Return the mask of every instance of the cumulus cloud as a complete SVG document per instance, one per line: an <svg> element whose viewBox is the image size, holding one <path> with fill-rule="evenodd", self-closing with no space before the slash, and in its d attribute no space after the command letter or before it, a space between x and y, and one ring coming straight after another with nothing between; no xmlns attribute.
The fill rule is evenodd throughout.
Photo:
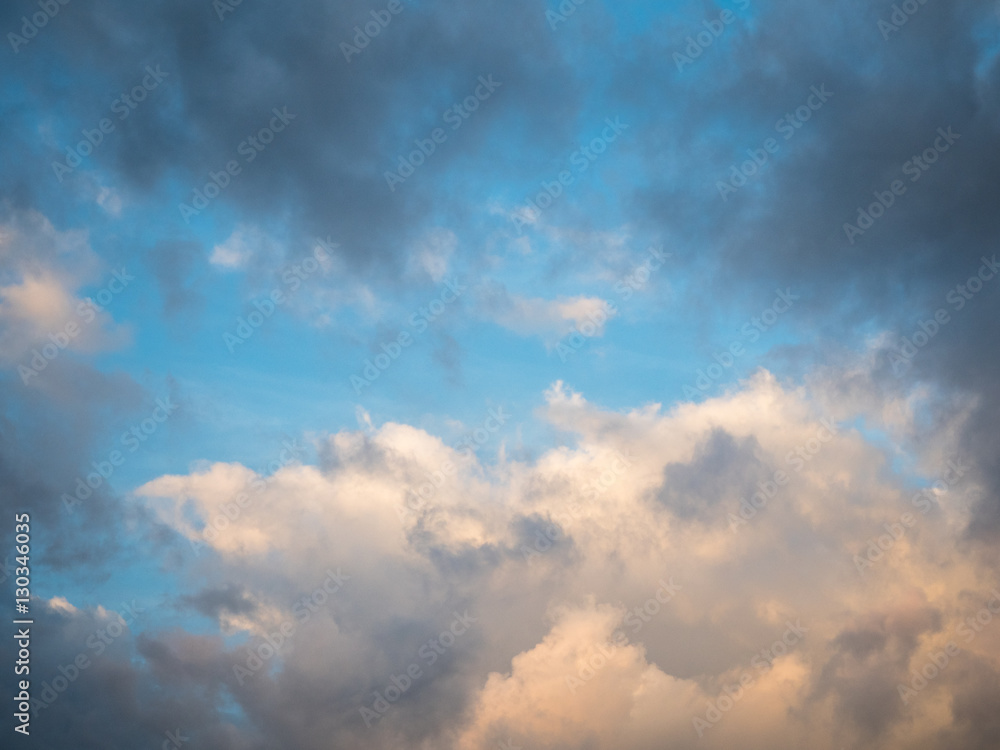
<svg viewBox="0 0 1000 750"><path fill-rule="evenodd" d="M803 389L786 388L765 371L726 396L664 410L656 403L624 413L607 412L560 383L549 390L541 413L548 422L575 435L574 445L551 450L530 463L502 457L488 465L411 426L389 423L324 439L320 467L290 465L266 479L238 465L216 464L191 474L161 477L137 489L137 496L186 539L218 558L199 606L239 612L249 631L262 636L293 616L294 603L337 565L352 577L315 621L333 620L328 631L305 627L275 669L254 680L252 701L221 675L245 710L258 712L263 695L291 707L279 686L318 684L317 666L327 664L320 690L338 706L337 736L348 745L435 742L458 748L488 747L509 740L527 747L649 747L669 736L681 746L729 747L738 737L754 745L795 748L810 735L820 748L858 742L935 744L938 733L966 731L935 706L962 672L944 671L918 698L903 704L897 688L958 633L962 618L982 606L982 596L962 603L958 592L988 592L990 578L978 556L955 546L968 517L976 479L965 477L923 503L858 430L826 419ZM369 729L360 716L411 663L422 675ZM431 664L419 649L443 630L455 611L469 613L477 623ZM963 658L995 670L995 637L984 634ZM667 604L648 606L667 579L681 587ZM242 656L224 649L216 658L236 664ZM745 680L735 703L721 699ZM314 746L305 730L295 734L302 747ZM911 526L898 522L904 512L917 519Z"/></svg>

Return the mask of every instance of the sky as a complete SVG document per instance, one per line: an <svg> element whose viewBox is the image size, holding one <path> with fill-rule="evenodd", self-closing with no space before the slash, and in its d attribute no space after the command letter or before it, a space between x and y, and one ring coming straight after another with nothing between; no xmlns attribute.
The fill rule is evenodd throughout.
<svg viewBox="0 0 1000 750"><path fill-rule="evenodd" d="M1000 316L1000 192L1000 4L983 0L670 2L377 0L267 4L247 0L11 0L0 8L0 469L3 686L9 699L4 747L63 748L578 750L674 748L984 750L1000 747ZM17 618L31 618L26 647Z"/></svg>

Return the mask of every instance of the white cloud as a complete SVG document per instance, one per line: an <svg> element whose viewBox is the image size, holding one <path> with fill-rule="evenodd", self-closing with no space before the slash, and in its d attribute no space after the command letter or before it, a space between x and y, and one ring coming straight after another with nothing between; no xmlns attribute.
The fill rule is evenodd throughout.
<svg viewBox="0 0 1000 750"><path fill-rule="evenodd" d="M274 257L277 252L277 242L258 227L240 223L223 243L214 246L210 259L210 263L226 270L238 270L245 269L252 261L265 259Z"/></svg>
<svg viewBox="0 0 1000 750"><path fill-rule="evenodd" d="M441 228L435 228L427 231L411 251L409 262L411 269L426 274L436 283L441 283L448 274L450 260L458 245L458 240L453 231Z"/></svg>
<svg viewBox="0 0 1000 750"><path fill-rule="evenodd" d="M434 671L425 664L424 684L387 713L365 741L376 747L421 746L412 734L417 716L445 716L428 741L435 747L488 748L509 737L525 748L648 748L668 740L675 747L815 747L826 750L879 740L879 746L904 747L947 729L951 718L936 708L959 683L961 671L945 674L911 707L900 703L895 683L955 635L961 618L980 608L993 580L981 561L956 546L968 516L967 495L977 489L971 476L955 484L925 516L909 502L912 492L887 472L885 457L852 428L842 425L830 439L816 439L824 415L802 389L786 389L764 372L730 394L664 411L656 403L624 413L604 411L559 382L548 391L540 415L553 426L576 434L575 444L552 449L529 463L501 455L492 466L464 456L422 430L399 424L374 425L361 413L364 430L334 434L320 443L321 466L287 466L266 482L239 464L216 464L188 475L160 477L136 492L183 536L219 556L216 573L247 588L261 606L226 625L260 633L291 612L289 589L314 586L324 569L341 565L353 578L327 615L337 626L304 633L282 668L283 684L321 673L363 704L417 657L419 645L442 630L454 610L468 610L479 622ZM854 556L907 511L918 520L863 577L855 567ZM738 702L699 741L692 721L746 672L754 679ZM683 587L677 597L635 629L625 618L650 598L668 575ZM581 688L571 691L566 682L619 627L627 636ZM732 528L732 514L780 469L788 476L745 523ZM753 660L780 639L789 621L808 629L761 670ZM988 666L1000 656L999 628L975 641L967 657ZM812 445L800 468L789 456Z"/></svg>
<svg viewBox="0 0 1000 750"><path fill-rule="evenodd" d="M56 596L48 600L47 603L48 607L53 610L65 614L75 614L79 610L64 597Z"/></svg>
<svg viewBox="0 0 1000 750"><path fill-rule="evenodd" d="M115 324L109 310L87 305L79 294L80 287L101 279L101 265L89 245L86 232L75 230L59 231L42 215L35 211L11 215L8 222L0 227L0 257L3 261L3 270L0 274L0 366L15 366L24 362L34 350L50 345L82 352L96 352L117 348L129 340L128 328Z"/></svg>
<svg viewBox="0 0 1000 750"><path fill-rule="evenodd" d="M606 322L615 316L606 301L597 297L579 296L553 299L531 298L511 294L503 287L498 285L480 290L479 305L482 315L500 325L521 335L536 335L545 339L547 343L552 344L568 335L575 330L583 330L587 336L603 336Z"/></svg>

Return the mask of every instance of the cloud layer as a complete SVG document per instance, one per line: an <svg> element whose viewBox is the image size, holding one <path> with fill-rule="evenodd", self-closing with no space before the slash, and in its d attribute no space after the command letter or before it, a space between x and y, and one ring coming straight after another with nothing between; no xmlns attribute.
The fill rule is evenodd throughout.
<svg viewBox="0 0 1000 750"><path fill-rule="evenodd" d="M184 600L237 639L229 643L178 632L144 635L136 644L145 664L135 673L136 686L159 684L184 693L232 697L248 720L184 726L197 737L247 734L245 747L283 741L297 747L430 745L480 749L508 741L523 747L650 747L668 737L681 747L730 746L735 741L779 747L863 745L988 747L989 739L960 717L970 701L995 700L998 638L990 623L973 630L962 622L1000 604L992 590L991 559L958 544L980 485L960 461L923 467L928 476L947 476L942 489L905 487L886 473L885 459L852 427L828 420L810 396L761 373L741 389L701 404L613 413L558 384L547 393L543 417L576 439L529 462L506 460L486 467L423 431L397 424L322 438L326 468L289 464L266 479L239 465L214 464L189 475L164 476L138 488L135 495L173 530L193 581L212 581L209 588ZM961 650L904 702L899 691L952 643ZM712 497L697 516L665 494L685 469L698 477L679 484L688 498ZM972 672L985 692L968 695L958 689ZM345 579L332 595L315 597L338 571ZM277 641L284 623L291 631L272 658L265 644Z"/></svg>
<svg viewBox="0 0 1000 750"><path fill-rule="evenodd" d="M752 0L701 3L306 1L291 6L187 0L42 2L0 6L10 64L0 74L4 168L0 177L0 508L33 516L35 746L279 748L803 748L995 749L1000 741L1000 639L996 541L1000 528L998 171L1000 14L987 0L828 3ZM16 575L8 556L0 577L12 592Z"/></svg>

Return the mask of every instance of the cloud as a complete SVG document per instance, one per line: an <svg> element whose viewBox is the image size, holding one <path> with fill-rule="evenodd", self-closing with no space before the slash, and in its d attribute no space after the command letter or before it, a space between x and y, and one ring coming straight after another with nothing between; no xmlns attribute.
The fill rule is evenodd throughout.
<svg viewBox="0 0 1000 750"><path fill-rule="evenodd" d="M91 353L117 348L129 340L128 328L115 324L106 307L115 296L106 289L96 305L91 297L76 296L81 288L101 278L98 259L89 246L86 233L78 230L57 231L44 215L34 212L7 211L7 222L0 226L0 256L4 261L4 268L0 275L0 365L11 367L26 363L35 350L46 346ZM108 278L113 281L112 273L107 271ZM115 281L120 292L125 289Z"/></svg>
<svg viewBox="0 0 1000 750"><path fill-rule="evenodd" d="M125 628L36 725L38 744L53 747L154 747L179 726L195 747L263 748L555 748L752 747L996 748L1000 626L977 620L995 586L1000 510L999 282L985 279L974 297L951 301L995 257L1000 74L994 5L978 0L926 4L887 40L879 24L891 11L865 3L731 2L735 21L683 71L674 58L719 18L703 4L642 9L587 3L555 27L538 1L409 3L349 61L341 48L383 8L365 2L234 5L224 19L204 0L66 5L16 54L0 126L10 163L0 175L0 506L8 516L27 507L46 541L34 670L51 684L102 629L119 624L118 603L94 599L114 571L164 578L156 613ZM461 271L481 279L469 316L551 346L576 330L607 337L610 314L596 292L514 280L526 263L540 280L613 281L634 268L625 240L670 238L678 363L725 315L746 320L780 285L803 295L769 352L769 368L700 403L660 404L657 378L616 380L587 396L558 381L540 398L534 428L558 441L485 459L464 452L376 402L363 427L316 437L317 465L288 464L267 477L233 461L185 463L201 442L155 460L153 473L103 486L71 517L58 501L106 455L118 424L149 400L131 374L175 358L149 341L102 373L81 357L130 343L112 301L28 384L16 370L80 316L79 305L109 281L109 259L133 247L158 283L164 313L194 338L208 317L232 316L320 237L336 242L335 262L293 304L288 329L305 319L333 330L316 355L337 358L339 312L389 326L395 302ZM112 97L141 81L147 63L167 72L162 85L57 182L50 168L108 113ZM482 74L504 83L392 192L385 178L469 94ZM575 161L603 119L622 115L628 137L580 171ZM471 345L458 331L438 331L431 357L453 373L446 396L462 397L457 361ZM899 696L953 640L962 650L905 704ZM653 615L642 609L665 575L683 583L683 594ZM189 224L178 210L209 183L226 183ZM239 300L206 294L218 271L238 272ZM283 107L291 120L263 149L245 148ZM913 166L944 130L959 135L928 169ZM731 195L718 191L750 158L767 160ZM401 692L371 730L359 712L391 692ZM808 632L776 657L770 650L799 618ZM876 202L887 208L858 236L844 231ZM928 338L900 373L893 366L918 329ZM341 567L351 580L320 603L315 593ZM18 32L24 8L0 6L0 27ZM724 711L722 697L748 672L754 681ZM834 92L820 109L802 109L815 86ZM543 214L523 206L541 187L551 199ZM466 611L476 622L458 639L448 625ZM403 413L422 414L424 402L407 390ZM589 665L595 674L573 691L566 680ZM720 715L699 739L694 718ZM625 353L628 341L604 341L601 350ZM533 387L574 373L544 371ZM927 333L941 308L952 320Z"/></svg>
<svg viewBox="0 0 1000 750"><path fill-rule="evenodd" d="M700 690L694 682L672 678L647 662L644 647L611 640L625 612L607 606L597 607L592 600L586 607L564 609L555 614L556 621L539 645L512 658L509 674L490 673L474 704L473 718L457 742L456 748L494 747L507 738L545 748L592 746L596 747L633 746L641 734L651 742L654 729L661 736L681 738L690 732L690 713L699 709Z"/></svg>
<svg viewBox="0 0 1000 750"><path fill-rule="evenodd" d="M645 210L642 224L673 233L678 245L699 248L697 253L674 255L695 279L688 309L711 315L781 285L795 285L806 293L795 323L812 343L802 342L795 354L805 362L823 361L833 346L863 351L872 329L892 334L881 354L883 367L908 337L941 308L954 316L904 374L904 381L974 399L977 405L963 428L963 451L989 481L968 528L969 538L988 543L1000 530L1000 445L990 426L1000 415L995 385L998 357L981 343L1000 337L1000 286L992 281L961 312L945 300L949 292L967 281L994 252L1000 219L987 207L996 193L998 120L993 114L1000 73L996 48L976 40L995 31L998 20L992 3L974 1L921 5L912 22L884 34L893 9L851 1L823 7L779 1L750 4L710 49L682 71L661 61L684 48L686 37L704 21L700 10L658 21L657 32L633 47L635 62L616 68L614 97L621 108L645 113L648 102L665 95L678 103L677 118L652 117L642 137L646 183L628 195ZM719 185L736 180L733 175L771 137L779 147L734 195L721 199ZM904 190L860 237L845 232L896 179ZM794 117L814 86L824 86L833 95L803 122ZM930 69L924 64L929 47L948 64ZM934 153L950 127L948 150ZM921 105L901 116L912 101Z"/></svg>
<svg viewBox="0 0 1000 750"><path fill-rule="evenodd" d="M567 132L567 114L575 110L569 64L550 45L550 35L533 0L517 0L501 9L478 9L474 14L456 4L408 8L359 56L347 62L339 43L351 43L355 26L370 19L371 6L355 1L332 8L314 0L295 10L241 7L220 22L215 11L188 0L153 3L141 14L124 4L110 4L99 13L85 8L75 25L53 22L46 27L45 39L78 63L64 71L72 78L73 97L63 97L37 55L23 54L30 106L47 112L57 99L64 105L41 146L36 123L11 122L5 129L20 147L41 152L40 164L66 158L65 148L80 138L80 129L108 115L107 91L126 91L143 79L145 64L159 64L167 77L59 187L67 189L99 172L103 183L137 200L150 195L175 210L233 159L243 168L199 218L237 223L285 224L290 247L336 232L342 260L354 274L375 273L389 283L405 272L410 248L435 224L432 215L443 203L427 185L444 183L455 169L514 172L517 165L490 159L492 135L530 119L525 131L543 135L525 140L525 154L536 153L540 142L554 142ZM491 75L504 87L426 162L404 187L390 193L383 173L396 167L398 155L411 152L414 140L445 124L442 113L474 92L479 75ZM294 119L260 152L247 143L283 106ZM21 183L31 192L51 191L52 170L32 170L26 158ZM522 34L494 34L492 28L520 22ZM21 26L20 16L11 11L0 16L6 27ZM5 175L4 186L11 187L18 179ZM507 90L519 92L517 98L500 96ZM256 153L252 162L239 149Z"/></svg>
<svg viewBox="0 0 1000 750"><path fill-rule="evenodd" d="M562 297L552 300L510 294L503 285L494 284L482 287L479 291L478 303L482 316L522 336L539 336L552 344L584 326L592 329L587 336L603 336L606 322L616 315L606 300L588 296Z"/></svg>
<svg viewBox="0 0 1000 750"><path fill-rule="evenodd" d="M225 270L238 270L243 269L253 261L259 263L277 255L277 247L275 241L258 227L253 226L239 225L224 242L215 246L209 259L210 263Z"/></svg>
<svg viewBox="0 0 1000 750"><path fill-rule="evenodd" d="M50 599L47 603L48 607L53 610L58 612L72 614L78 612L77 608L70 603L65 597L57 596Z"/></svg>
<svg viewBox="0 0 1000 750"><path fill-rule="evenodd" d="M411 268L427 275L436 283L442 282L448 273L449 265L451 258L458 246L458 239L454 232L441 228L431 230L415 245L410 258L410 264Z"/></svg>
<svg viewBox="0 0 1000 750"><path fill-rule="evenodd" d="M207 592L245 592L270 610L267 616L243 607L250 632L267 633L293 614L294 602L336 565L351 573L351 581L316 618L337 623L327 635L307 624L273 674L256 676L250 694L230 687L244 709L262 717L262 701L332 700L340 718L332 725L321 720L293 734L294 746L317 747L319 726L332 732L344 746L434 742L457 748L485 747L510 738L526 747L646 747L669 736L681 746L730 747L735 737L790 750L809 736L831 750L846 742L931 743L936 733L966 731L937 712L932 694L908 706L900 703L896 684L952 637L971 602L956 609L955 592L987 590L990 577L976 557L955 546L970 512L966 498L977 489L971 476L936 498L925 516L911 503L912 487L886 470L885 457L858 432L845 425L818 441L823 418L803 389L786 389L765 372L728 394L665 412L656 404L623 413L605 411L559 383L549 390L540 415L575 436L574 444L552 449L530 463L503 458L487 466L421 430L395 423L331 435L322 444L320 467L289 465L265 480L237 464L216 464L192 474L160 477L136 491L180 535L218 556ZM412 662L421 665L421 681L368 731L358 712ZM434 665L419 657L421 645L441 631L454 610L471 612L479 624ZM853 558L907 510L919 520L862 576ZM753 682L699 740L695 725L746 672ZM777 468L790 477L736 529L731 519ZM652 615L636 615L668 576L682 585L682 592ZM592 655L616 647L577 691L567 685ZM958 669L935 682L934 691L951 692ZM316 660L326 665L327 684L316 688ZM787 641L789 623L799 623L806 634ZM246 658L221 652L208 660Z"/></svg>

